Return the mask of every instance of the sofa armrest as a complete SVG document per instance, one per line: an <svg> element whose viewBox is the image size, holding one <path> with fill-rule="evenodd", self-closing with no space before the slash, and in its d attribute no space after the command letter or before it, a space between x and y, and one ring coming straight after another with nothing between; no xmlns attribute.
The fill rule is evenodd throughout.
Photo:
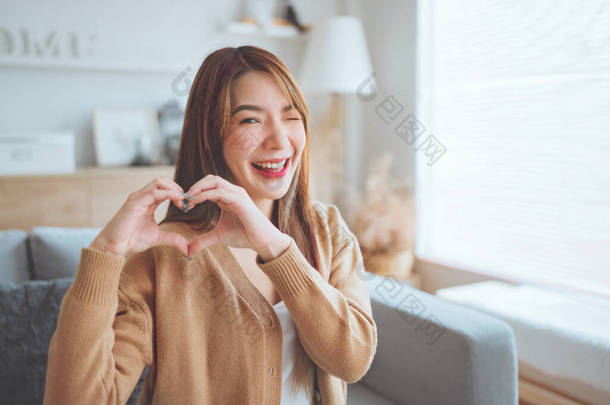
<svg viewBox="0 0 610 405"><path fill-rule="evenodd" d="M378 345L375 358L369 370L361 382L374 391L400 404L417 405L431 404L514 405L518 404L518 369L516 346L513 331L507 323L497 318L469 308L443 300L395 279L383 277L366 272L364 276L369 286L374 319L378 328Z"/></svg>

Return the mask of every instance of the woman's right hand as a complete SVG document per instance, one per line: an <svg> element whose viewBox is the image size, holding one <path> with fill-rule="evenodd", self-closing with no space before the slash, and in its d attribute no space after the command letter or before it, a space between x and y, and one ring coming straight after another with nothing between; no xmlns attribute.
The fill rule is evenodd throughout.
<svg viewBox="0 0 610 405"><path fill-rule="evenodd" d="M173 246L180 250L184 255L188 255L188 242L184 237L176 233L161 231L154 217L154 213L159 204L168 199L181 209L185 191L175 182L163 176L156 178L145 186L129 195L126 201L113 217L105 226L89 247L105 252L124 256L146 250L151 247L159 245L168 245Z"/></svg>

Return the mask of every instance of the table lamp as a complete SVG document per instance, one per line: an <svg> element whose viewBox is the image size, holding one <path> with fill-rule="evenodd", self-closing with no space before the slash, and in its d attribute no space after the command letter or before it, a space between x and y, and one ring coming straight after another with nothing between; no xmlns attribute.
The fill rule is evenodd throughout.
<svg viewBox="0 0 610 405"><path fill-rule="evenodd" d="M332 179L333 175L323 174L320 179L324 178L328 185L341 184L345 189L335 187L333 200L340 205L343 205L347 192L358 190L358 186L361 161L360 146L361 146L360 125L361 114L346 114L346 96L357 94L365 96L373 93L375 88L372 67L361 22L358 18L350 16L333 16L320 25L313 28L306 51L299 79L300 85L306 93L317 94L331 94L331 102L326 121L323 125L324 130L317 135L325 146L311 153L329 153L328 159L339 159L341 168L337 175L338 179ZM346 115L349 119L344 121Z"/></svg>

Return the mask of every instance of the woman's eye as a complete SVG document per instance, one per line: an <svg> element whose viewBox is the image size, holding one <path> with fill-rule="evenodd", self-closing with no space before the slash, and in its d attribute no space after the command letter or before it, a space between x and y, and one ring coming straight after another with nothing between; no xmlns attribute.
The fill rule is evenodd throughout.
<svg viewBox="0 0 610 405"><path fill-rule="evenodd" d="M296 117L292 117L294 118L287 118L290 120L300 120L300 118Z"/></svg>
<svg viewBox="0 0 610 405"><path fill-rule="evenodd" d="M247 118L243 120L242 119L241 123L251 123L258 122L253 118ZM251 120L253 121L248 121Z"/></svg>

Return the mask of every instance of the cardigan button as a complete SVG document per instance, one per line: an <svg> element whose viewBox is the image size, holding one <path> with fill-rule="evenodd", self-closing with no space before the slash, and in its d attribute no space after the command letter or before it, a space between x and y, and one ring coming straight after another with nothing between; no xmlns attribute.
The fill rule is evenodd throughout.
<svg viewBox="0 0 610 405"><path fill-rule="evenodd" d="M272 318L267 318L267 324L270 328L271 327L273 326L273 322Z"/></svg>
<svg viewBox="0 0 610 405"><path fill-rule="evenodd" d="M272 375L273 375L273 370L274 372L273 367L270 367L268 370L269 374Z"/></svg>
<svg viewBox="0 0 610 405"><path fill-rule="evenodd" d="M317 390L315 390L314 393L314 400L317 402L321 401L320 400L320 392Z"/></svg>

